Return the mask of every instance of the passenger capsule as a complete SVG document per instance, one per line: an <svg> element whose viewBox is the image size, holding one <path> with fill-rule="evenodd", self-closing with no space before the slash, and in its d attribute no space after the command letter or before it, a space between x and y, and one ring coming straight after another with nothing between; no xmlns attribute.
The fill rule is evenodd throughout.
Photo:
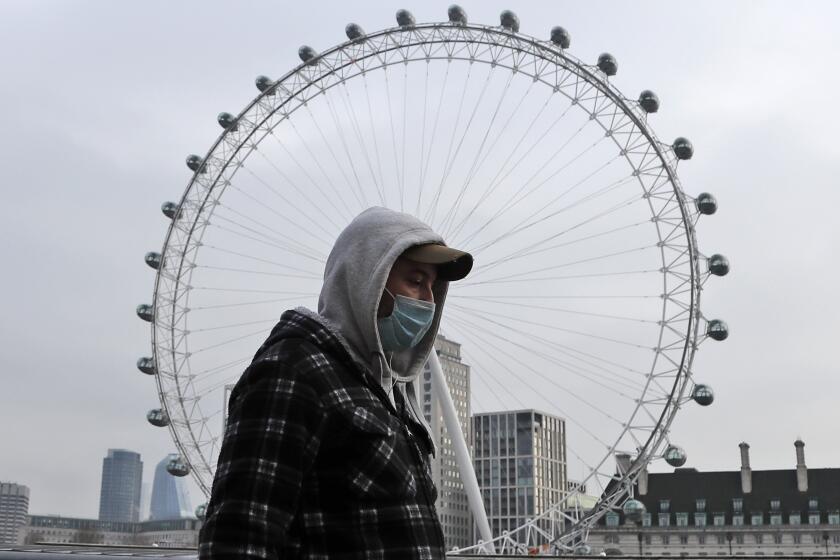
<svg viewBox="0 0 840 560"><path fill-rule="evenodd" d="M143 320L151 323L154 319L154 311L152 306L147 304L139 304L136 309L136 314Z"/></svg>
<svg viewBox="0 0 840 560"><path fill-rule="evenodd" d="M259 75L255 80L255 84L258 90L269 95L274 95L274 91L273 86L276 84L268 77L263 75Z"/></svg>
<svg viewBox="0 0 840 560"><path fill-rule="evenodd" d="M468 23L467 15L464 9L458 5L454 4L449 6L448 11L448 17L450 22L454 24L465 25Z"/></svg>
<svg viewBox="0 0 840 560"><path fill-rule="evenodd" d="M415 19L413 15L409 10L401 9L396 12L396 18L397 24L401 27L410 27L415 25Z"/></svg>
<svg viewBox="0 0 840 560"><path fill-rule="evenodd" d="M179 455L172 455L166 466L166 470L172 475L178 477L182 477L187 476L190 472L190 467Z"/></svg>
<svg viewBox="0 0 840 560"><path fill-rule="evenodd" d="M687 457L686 453L681 447L674 445L669 445L665 452L664 457L668 464L674 467L681 467L686 463Z"/></svg>
<svg viewBox="0 0 840 560"><path fill-rule="evenodd" d="M147 413L146 417L148 422L154 426L159 427L164 427L168 426L170 422L169 418L167 414L164 410L160 409L152 409Z"/></svg>
<svg viewBox="0 0 840 560"><path fill-rule="evenodd" d="M345 28L345 33L348 38L353 41L358 41L364 39L365 35L364 31L360 25L353 23L349 23Z"/></svg>
<svg viewBox="0 0 840 560"><path fill-rule="evenodd" d="M313 65L317 63L317 59L318 55L317 51L311 47L306 45L299 47L298 54L301 60L308 65Z"/></svg>
<svg viewBox="0 0 840 560"><path fill-rule="evenodd" d="M702 406L707 406L713 403L714 399L714 393L712 389L709 385L701 384L696 384L692 392L692 399L698 404Z"/></svg>
<svg viewBox="0 0 840 560"><path fill-rule="evenodd" d="M729 273L730 267L729 262L727 258L720 254L713 254L707 261L709 272L714 275L719 276L724 276Z"/></svg>
<svg viewBox="0 0 840 560"><path fill-rule="evenodd" d="M701 214L707 215L711 215L715 213L718 207L715 197L709 193L703 192L696 198L695 203L698 210Z"/></svg>
<svg viewBox="0 0 840 560"><path fill-rule="evenodd" d="M576 546L573 553L577 556L587 556L592 554L592 549L589 545L585 544L581 544Z"/></svg>
<svg viewBox="0 0 840 560"><path fill-rule="evenodd" d="M559 46L564 49L569 48L570 44L570 36L569 32L562 27L557 26L552 28L551 32L550 39L554 44Z"/></svg>
<svg viewBox="0 0 840 560"><path fill-rule="evenodd" d="M162 204L161 209L162 213L167 217L171 219L175 219L175 218L178 213L178 204L169 201Z"/></svg>
<svg viewBox="0 0 840 560"><path fill-rule="evenodd" d="M683 137L678 137L673 143L672 147L677 158L681 160L688 160L692 158L693 154L693 145L689 140Z"/></svg>
<svg viewBox="0 0 840 560"><path fill-rule="evenodd" d="M626 519L631 522L636 523L640 523L646 510L646 506L640 501L632 498L625 501L622 507L622 510Z"/></svg>
<svg viewBox="0 0 840 560"><path fill-rule="evenodd" d="M197 506L194 512L197 519L202 520L204 520L206 516L207 504L208 503L204 503L198 506Z"/></svg>
<svg viewBox="0 0 840 560"><path fill-rule="evenodd" d="M156 369L154 363L154 359L151 357L142 357L137 360L136 364L138 369L142 372L148 375L156 375Z"/></svg>
<svg viewBox="0 0 840 560"><path fill-rule="evenodd" d="M237 120L235 116L227 112L221 112L217 117L217 121L222 128L226 130L230 130L235 131L237 128Z"/></svg>
<svg viewBox="0 0 840 560"><path fill-rule="evenodd" d="M513 11L507 10L503 10L500 15L500 22L502 27L511 31L515 32L519 32L520 26L520 22L518 17Z"/></svg>
<svg viewBox="0 0 840 560"><path fill-rule="evenodd" d="M717 341L722 341L728 338L729 334L728 325L723 320L715 319L708 322L707 335L711 338Z"/></svg>
<svg viewBox="0 0 840 560"><path fill-rule="evenodd" d="M655 113L658 111L660 104L658 96L652 90L645 90L641 92L638 101L642 109L647 113Z"/></svg>
<svg viewBox="0 0 840 560"><path fill-rule="evenodd" d="M204 160L199 156L195 154L190 154L186 159L186 164L191 171L202 173L206 171L204 167Z"/></svg>
<svg viewBox="0 0 840 560"><path fill-rule="evenodd" d="M147 252L144 258L145 263L150 267L156 270L160 268L161 262L161 257L160 253L154 252Z"/></svg>
<svg viewBox="0 0 840 560"><path fill-rule="evenodd" d="M602 53L598 58L597 67L608 76L614 76L617 72L617 62L614 56L608 53Z"/></svg>

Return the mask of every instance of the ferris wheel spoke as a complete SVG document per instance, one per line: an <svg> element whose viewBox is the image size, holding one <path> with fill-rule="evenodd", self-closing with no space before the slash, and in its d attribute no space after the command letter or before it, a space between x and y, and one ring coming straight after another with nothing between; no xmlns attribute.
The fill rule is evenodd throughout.
<svg viewBox="0 0 840 560"><path fill-rule="evenodd" d="M265 328L259 330L250 332L248 334L229 339L203 347L197 350L190 351L191 356L217 349L239 341L248 339L265 332Z"/></svg>
<svg viewBox="0 0 840 560"><path fill-rule="evenodd" d="M400 208L402 209L404 205L404 186L400 181L401 177L404 177L402 169L404 162L401 163L397 152L398 146L394 125L394 120L392 108L392 103L390 87L390 82L388 74L389 66L383 66L385 78L384 80L385 86L387 111L389 123L390 137L390 144L393 156L393 160L396 171L395 175L396 179L396 183L398 187Z"/></svg>
<svg viewBox="0 0 840 560"><path fill-rule="evenodd" d="M361 200L362 206L366 208L369 204L357 169L354 163L354 158L350 151L347 139L345 136L339 117L330 99L330 95L324 94L323 98L326 105L332 118L335 129L355 181L355 184ZM385 205L384 193L379 192L380 199L383 205Z"/></svg>
<svg viewBox="0 0 840 560"><path fill-rule="evenodd" d="M238 219L254 225L271 233L282 239L291 247L311 253L319 253L315 249L297 240L290 237L283 232L241 212L236 211L236 210L218 201L213 215L218 215L220 210L225 214L230 213L235 215Z"/></svg>
<svg viewBox="0 0 840 560"><path fill-rule="evenodd" d="M280 277L287 278L294 278L316 280L320 277L314 274L308 275L274 272L258 270L237 268L206 265L196 265L196 268L229 272L235 272L245 274Z"/></svg>
<svg viewBox="0 0 840 560"><path fill-rule="evenodd" d="M510 283L511 281L522 282L546 280L546 278L533 278L532 276L539 273L558 270L559 269L573 267L584 264L607 261L614 258L639 253L643 251L655 250L659 248L655 245L644 245L646 246L634 247L620 251L612 252L592 257L563 262L549 266L510 274L503 276L480 280L469 283L470 286L480 285L506 283ZM639 271L628 271L632 273Z"/></svg>
<svg viewBox="0 0 840 560"><path fill-rule="evenodd" d="M279 247L281 246L286 249L303 255L307 248L299 248L289 244L284 238L277 238L268 233L244 224L240 221L220 214L214 214L213 221L207 224L211 226L221 228L219 221L229 224L256 236L260 236L266 240L272 242L273 245Z"/></svg>
<svg viewBox="0 0 840 560"><path fill-rule="evenodd" d="M475 171L470 174L468 178L468 183L472 183L478 171L485 163L489 158L499 141L503 138L510 125L518 115L521 109L532 93L534 83L531 83L524 94L519 99L514 109L502 125L496 134L491 144L478 164ZM454 222L454 215L452 226L446 233L446 238L457 238L464 225L469 221L476 211L485 197L485 195L480 195L475 203L457 223ZM497 172L496 176L487 183L487 189L485 189L485 193L493 186L493 182L504 166L502 163L502 168ZM543 105L541 109L537 114L536 120L548 105L549 97ZM518 147L518 145L508 154L508 158L512 157ZM523 138L528 134L529 130L527 128Z"/></svg>
<svg viewBox="0 0 840 560"><path fill-rule="evenodd" d="M190 313L203 310L212 310L225 309L255 305L264 305L299 300L302 295L307 296L315 296L319 294L312 292L314 293L301 294L297 293L283 298L264 299L258 300L224 304L209 305L190 308Z"/></svg>
<svg viewBox="0 0 840 560"><path fill-rule="evenodd" d="M611 386L604 385L602 381L596 380L589 376L594 375L620 385L627 390L638 390L643 387L637 383L633 383L623 376L604 376L599 373L584 369L577 365L573 366L567 362L564 362L546 354L541 350L523 343L514 343L511 339L499 337L522 349L526 349L535 355L540 356L589 381L599 385L626 398L634 399L637 397L628 395ZM529 338L531 338L544 344L549 341L545 338L534 335L529 335ZM465 312L465 316L476 318L472 315L477 311L473 309ZM491 319L479 315L478 318L490 323L495 323ZM510 329L514 335L520 332L516 329ZM480 326L476 326L476 328L485 328Z"/></svg>
<svg viewBox="0 0 840 560"><path fill-rule="evenodd" d="M482 192L470 213L471 215L494 193L528 156L535 153L534 148L539 145L560 121L568 114L572 107L570 104L549 126L540 136L525 149L519 159L505 173L505 169L516 154L547 108L554 97L552 91L539 111L532 119L514 146L509 152L496 173L487 183L487 188ZM466 237L465 242L469 241L490 224L483 224L473 235ZM586 125L586 123L565 142L570 143L574 138ZM466 218L459 226L456 235L460 233L467 222Z"/></svg>
<svg viewBox="0 0 840 560"><path fill-rule="evenodd" d="M631 230L647 224L650 220L636 222L591 234L586 236L544 247L544 242L531 243L530 250L518 251L496 258L479 266L474 268L473 275L479 275L485 273L498 266L512 261L557 249L564 248L612 235L625 233L629 230ZM567 229L561 231L548 237L549 241L568 233ZM660 272L657 270L642 270L635 273Z"/></svg>
<svg viewBox="0 0 840 560"><path fill-rule="evenodd" d="M203 244L201 248L207 249L225 254L234 256L251 261L254 261L298 272L304 275L310 276L317 276L317 274L311 271L289 265L289 264L259 257L228 249L209 244Z"/></svg>
<svg viewBox="0 0 840 560"><path fill-rule="evenodd" d="M250 200L255 203L260 207L270 212L288 223L293 227L295 231L307 231L315 239L319 241L328 247L330 243L307 228L302 226L292 219L284 215L272 206L266 204L242 189L238 188L235 184L231 184L230 187ZM300 214L307 218L311 222L313 218L305 214ZM292 241L298 245L303 245L299 242L296 242ZM283 237L288 239L288 235Z"/></svg>
<svg viewBox="0 0 840 560"><path fill-rule="evenodd" d="M539 391L524 378L516 373L518 367L522 367L522 364L517 364L517 360L513 360L514 368L504 364L492 353L485 354L494 362L496 362L502 370L508 373L519 383L531 390L538 397L549 405L551 409L556 410L568 420L582 430L594 440L607 447L610 447L590 430L580 423L575 417L569 415L561 409L558 408L557 403L548 399L543 392ZM487 343L482 337L475 333L473 326L466 322L453 318L453 322L464 327L461 333L467 340L471 340L476 346L482 348L497 347ZM536 371L526 367L528 369L536 373Z"/></svg>
<svg viewBox="0 0 840 560"><path fill-rule="evenodd" d="M215 326L187 330L188 334L193 334L205 332L224 330L260 324L276 323L278 319L276 316L271 318L244 322L219 325L213 325Z"/></svg>
<svg viewBox="0 0 840 560"><path fill-rule="evenodd" d="M421 202L430 163L432 149L435 144L435 139L449 78L449 73L450 65L447 65L443 80L443 84L435 113L433 126L428 145L428 150L425 156L425 160L423 155L425 148L425 136L423 136L423 142L421 142L421 160L426 162L421 167L418 194L417 207L415 211L415 215L420 215Z"/></svg>
<svg viewBox="0 0 840 560"><path fill-rule="evenodd" d="M303 258L311 260L318 263L323 263L326 259L321 256L313 256L305 252L290 247L283 243L279 243L271 239L267 239L264 235L260 237L253 236L233 229L222 226L217 223L212 225L217 229L242 238L285 251Z"/></svg>
<svg viewBox="0 0 840 560"><path fill-rule="evenodd" d="M515 74L511 73L504 87L493 112L490 118L469 169L466 173L465 179L454 202L444 216L439 227L446 237L449 237L449 228L457 213L467 189L471 183L477 172L479 167L489 153L484 153L484 149L491 131L492 130L504 102L509 92ZM502 134L503 130L496 132L496 139ZM489 149L492 150L493 143ZM482 159L483 152L485 157Z"/></svg>
<svg viewBox="0 0 840 560"><path fill-rule="evenodd" d="M461 89L461 93L455 117L455 121L452 127L452 131L447 148L445 152L445 158L442 167L443 173L440 181L431 200L423 219L428 224L434 215L437 209L437 205L441 195L445 181L447 170L450 168L453 157L453 150L458 129L463 112L464 104L473 68L471 64L466 74L464 83Z"/></svg>

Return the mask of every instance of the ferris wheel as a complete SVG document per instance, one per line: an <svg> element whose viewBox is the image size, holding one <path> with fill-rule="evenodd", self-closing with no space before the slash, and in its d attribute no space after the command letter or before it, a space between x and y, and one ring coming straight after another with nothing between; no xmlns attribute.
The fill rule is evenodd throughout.
<svg viewBox="0 0 840 560"><path fill-rule="evenodd" d="M448 243L473 253L476 265L469 278L451 285L440 333L461 345L461 360L472 368L469 396L473 413L536 409L562 419L566 430L561 473L531 518L516 519L517 501L492 472L484 482L480 503L471 502L481 541L459 549L523 553L540 544L552 552L581 549L590 528L610 510L638 520L644 505L632 498L633 484L651 460L684 465L687 453L668 436L677 410L690 400L706 407L715 398L711 386L693 381L694 352L707 340L724 340L729 335L725 321L705 318L700 310L700 291L711 276L726 276L730 265L722 254L702 255L694 234L700 216L714 214L718 205L712 194L686 195L677 177L678 164L693 157L693 145L685 138L660 143L648 122L660 99L650 90L628 99L611 83L619 65L609 53L589 65L569 54L570 33L555 26L545 41L520 33L517 15L504 10L497 26L470 23L461 7L451 6L448 22L419 24L407 10L397 12L397 26L370 34L354 23L346 27L347 40L327 50L300 47L301 64L277 79L256 78L258 94L241 112L217 115L222 132L204 156L190 155L185 162L193 174L181 199L161 207L170 223L161 252L148 252L145 262L157 271L152 304L138 305L137 316L151 323L152 355L138 359L139 370L156 378L160 404L146 416L151 425L168 427L180 453L168 466L174 476L191 475L208 495L223 433L228 393L283 310L301 305L315 309L325 259L337 235L360 210L379 205L410 213L430 224ZM489 531L485 511L503 498L509 515ZM467 487L476 481L471 465L460 470ZM519 479L523 467L511 461L509 476Z"/></svg>

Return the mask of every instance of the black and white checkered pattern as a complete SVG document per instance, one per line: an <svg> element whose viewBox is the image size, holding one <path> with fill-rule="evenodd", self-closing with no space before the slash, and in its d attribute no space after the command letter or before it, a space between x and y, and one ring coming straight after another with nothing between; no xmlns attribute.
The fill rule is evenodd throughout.
<svg viewBox="0 0 840 560"><path fill-rule="evenodd" d="M351 559L444 559L444 539L434 506L436 492L430 474L428 455L432 447L425 430L410 419L398 390L394 408L384 391L361 364L355 363L337 338L319 322L296 311L286 311L231 394L228 421L204 526L200 534L199 559L208 560L240 558Z"/></svg>

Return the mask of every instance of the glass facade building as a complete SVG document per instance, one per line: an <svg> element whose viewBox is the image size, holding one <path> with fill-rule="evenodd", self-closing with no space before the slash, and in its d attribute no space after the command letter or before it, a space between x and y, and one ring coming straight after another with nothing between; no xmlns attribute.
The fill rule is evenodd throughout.
<svg viewBox="0 0 840 560"><path fill-rule="evenodd" d="M29 499L29 488L23 485L4 482L0 482L0 544L18 544L20 539L19 530L25 526L28 513Z"/></svg>
<svg viewBox="0 0 840 560"><path fill-rule="evenodd" d="M432 459L432 471L438 494L436 506L444 533L447 549L472 545L472 516L468 506L467 498L457 465L451 439L444 424L439 402L436 397L429 368L426 366L422 379L422 404L425 417L431 428L438 447L438 453ZM470 406L470 366L461 362L460 344L446 338L442 335L438 335L435 342L435 347L456 411L463 435L469 446Z"/></svg>
<svg viewBox="0 0 840 560"><path fill-rule="evenodd" d="M138 453L132 451L117 449L109 449L107 455L103 460L100 500L99 519L103 521L120 521L135 522L139 521L143 463Z"/></svg>
<svg viewBox="0 0 840 560"><path fill-rule="evenodd" d="M169 520L192 517L189 495L185 480L171 475L166 468L170 460L178 458L178 453L166 455L156 466L150 504L149 520Z"/></svg>
<svg viewBox="0 0 840 560"><path fill-rule="evenodd" d="M567 485L566 436L564 419L534 410L474 414L472 419L475 469L493 535L498 537L505 531L511 531L544 512L553 504L561 501Z"/></svg>

